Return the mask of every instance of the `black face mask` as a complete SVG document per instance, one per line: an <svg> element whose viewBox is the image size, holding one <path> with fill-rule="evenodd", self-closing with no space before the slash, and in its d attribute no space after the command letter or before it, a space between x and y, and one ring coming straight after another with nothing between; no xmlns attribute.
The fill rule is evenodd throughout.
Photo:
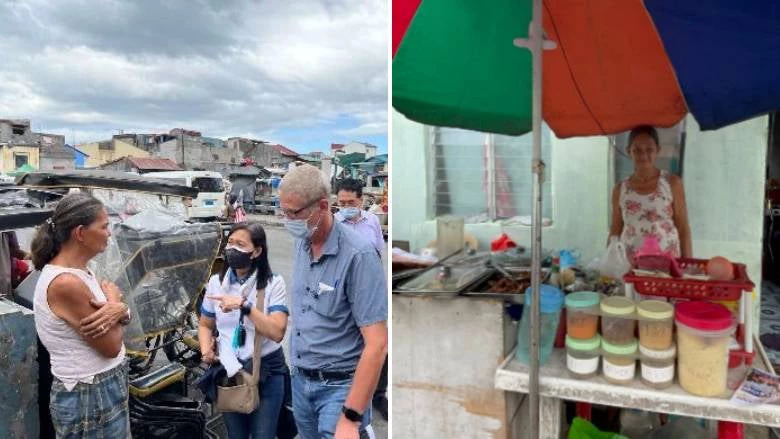
<svg viewBox="0 0 780 439"><path fill-rule="evenodd" d="M244 269L250 267L252 262L252 257L251 252L245 252L235 248L225 249L225 256L230 267L236 269Z"/></svg>

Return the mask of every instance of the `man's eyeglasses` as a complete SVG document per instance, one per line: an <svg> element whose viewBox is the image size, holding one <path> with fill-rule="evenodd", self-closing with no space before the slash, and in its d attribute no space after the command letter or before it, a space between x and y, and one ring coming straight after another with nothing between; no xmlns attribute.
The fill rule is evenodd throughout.
<svg viewBox="0 0 780 439"><path fill-rule="evenodd" d="M300 213L309 208L321 200L317 199L311 202L303 207L299 209L293 211L287 210L282 210L283 215L288 218L298 217L296 216L300 215Z"/></svg>

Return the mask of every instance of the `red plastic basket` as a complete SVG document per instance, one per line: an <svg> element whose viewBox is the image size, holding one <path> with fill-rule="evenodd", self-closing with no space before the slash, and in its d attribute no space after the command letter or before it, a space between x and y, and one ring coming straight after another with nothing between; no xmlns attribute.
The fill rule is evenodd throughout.
<svg viewBox="0 0 780 439"><path fill-rule="evenodd" d="M666 278L634 275L630 272L624 276L624 281L632 284L637 293L645 295L705 300L712 300L735 301L740 299L743 291L752 291L754 284L748 277L745 264L734 263L735 277L734 281L716 281L710 280L706 281L680 278ZM679 258L677 261L680 267L684 272L686 267L694 265L705 271L708 260Z"/></svg>

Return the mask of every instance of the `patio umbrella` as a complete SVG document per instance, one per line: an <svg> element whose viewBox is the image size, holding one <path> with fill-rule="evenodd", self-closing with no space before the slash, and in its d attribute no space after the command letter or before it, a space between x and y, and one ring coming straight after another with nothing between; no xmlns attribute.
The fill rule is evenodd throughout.
<svg viewBox="0 0 780 439"><path fill-rule="evenodd" d="M727 0L710 1L704 6L696 2L680 2L672 0L544 0L543 13L544 32L558 47L543 53L543 118L558 137L613 134L645 123L665 127L674 125L690 111L703 130L712 130L780 108L780 82L775 74L780 66L780 4L772 0L757 0L744 4ZM451 126L489 132L517 135L531 131L531 53L512 45L513 38L527 38L531 11L531 0L494 0L488 3L465 0L397 0L393 2L393 106L408 118L432 125Z"/></svg>
<svg viewBox="0 0 780 439"><path fill-rule="evenodd" d="M730 0L712 0L705 5L671 0L543 0L494 0L486 3L467 0L394 0L393 5L393 107L410 119L430 125L448 126L517 136L533 130L533 205L532 245L533 261L529 396L531 437L538 437L538 302L541 237L541 185L543 173L540 132L542 116L558 137L614 134L641 124L672 127L690 111L703 130L712 130L780 108L780 84L774 76L780 64L780 6L772 0L757 0L744 5ZM542 43L542 28L547 41Z"/></svg>

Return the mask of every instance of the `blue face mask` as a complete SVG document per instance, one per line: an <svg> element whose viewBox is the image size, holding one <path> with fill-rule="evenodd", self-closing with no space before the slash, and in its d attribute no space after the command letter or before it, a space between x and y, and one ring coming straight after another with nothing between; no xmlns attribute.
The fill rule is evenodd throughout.
<svg viewBox="0 0 780 439"><path fill-rule="evenodd" d="M303 219L287 219L285 222L285 227L290 235L298 239L309 239L313 231L310 230L307 225L307 221Z"/></svg>
<svg viewBox="0 0 780 439"><path fill-rule="evenodd" d="M349 220L356 218L360 216L360 209L356 207L345 207L340 209L340 212L344 217L345 218Z"/></svg>

